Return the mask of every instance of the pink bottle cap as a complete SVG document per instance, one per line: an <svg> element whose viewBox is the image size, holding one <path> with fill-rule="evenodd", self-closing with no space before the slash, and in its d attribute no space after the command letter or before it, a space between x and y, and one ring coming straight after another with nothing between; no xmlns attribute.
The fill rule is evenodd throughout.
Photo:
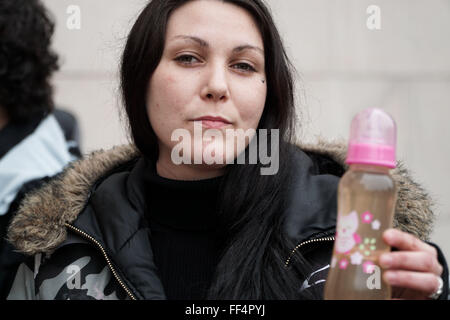
<svg viewBox="0 0 450 320"><path fill-rule="evenodd" d="M352 122L346 164L366 164L382 166L392 168L396 168L396 139L397 133L395 121L387 113L380 109L374 108L370 108L361 112L355 116Z"/></svg>

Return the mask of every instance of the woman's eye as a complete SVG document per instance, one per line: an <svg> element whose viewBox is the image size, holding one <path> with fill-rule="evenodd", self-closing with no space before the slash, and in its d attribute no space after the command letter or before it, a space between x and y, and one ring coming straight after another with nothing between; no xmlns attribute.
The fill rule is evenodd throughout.
<svg viewBox="0 0 450 320"><path fill-rule="evenodd" d="M198 61L198 59L191 55L184 55L177 57L175 60L180 62L184 64L192 64L192 59L194 59Z"/></svg>
<svg viewBox="0 0 450 320"><path fill-rule="evenodd" d="M255 72L256 70L250 65L246 63L237 63L239 64L235 64L234 66L238 66L238 69L240 69L246 72Z"/></svg>
<svg viewBox="0 0 450 320"><path fill-rule="evenodd" d="M199 62L199 60L195 57L191 55L184 55L177 57L175 60L181 63L186 65L190 65L196 62ZM238 63L232 66L233 68L241 70L245 72L256 72L256 70L250 65L246 63Z"/></svg>

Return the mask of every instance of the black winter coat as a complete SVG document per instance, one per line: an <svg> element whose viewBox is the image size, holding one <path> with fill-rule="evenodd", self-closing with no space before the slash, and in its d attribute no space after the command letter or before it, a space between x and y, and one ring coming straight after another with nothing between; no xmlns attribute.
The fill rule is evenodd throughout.
<svg viewBox="0 0 450 320"><path fill-rule="evenodd" d="M17 249L32 257L19 267L8 299L165 299L164 290L153 258L151 246L151 234L144 216L146 208L143 187L142 172L145 162L132 146L123 146L104 152L98 152L73 165L56 179L41 189L27 196L9 229L9 239ZM318 145L296 146L294 154L293 183L288 196L289 204L285 210L286 232L293 242L299 244L294 248L286 247L285 271L290 272L292 265L301 261L297 258L300 253L312 266L310 275L298 281L298 291L307 290L316 299L321 299L332 253L336 222L337 188L340 178L347 168L344 163L346 150L344 144L327 144L321 141ZM392 174L399 188L399 195L394 222L394 226L417 236L423 240L428 240L433 220L429 197L421 187L412 181L401 162ZM444 257L440 251L439 259L444 268L445 291L440 298L446 299L448 293L448 271Z"/></svg>

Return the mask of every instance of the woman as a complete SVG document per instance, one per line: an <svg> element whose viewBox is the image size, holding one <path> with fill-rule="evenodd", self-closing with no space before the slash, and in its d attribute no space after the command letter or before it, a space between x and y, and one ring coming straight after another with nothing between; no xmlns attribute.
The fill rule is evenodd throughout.
<svg viewBox="0 0 450 320"><path fill-rule="evenodd" d="M121 71L123 98L135 147L127 146L95 153L85 160L75 164L57 179L26 199L9 229L9 240L21 251L34 257L19 268L14 285L9 295L10 299L272 299L320 299L334 241L337 184L344 171L343 158L345 151L340 145L296 146L293 142L295 124L292 70L276 28L266 7L258 0L208 1L154 0L146 6L130 32L123 56ZM384 256L392 260L384 276L396 287L395 298L427 298L438 290L440 277L448 279L445 261L439 250L417 238L428 239L431 215L426 194L408 178L405 170L397 170L396 175L401 187L395 225L409 233L393 229L385 234L385 241L399 250ZM202 129L266 129L267 137L258 141L260 149L269 149L277 139L274 129L278 129L279 149L271 151L271 156L278 152L280 161L276 174L261 175L265 163L259 153L258 164L226 162L244 153L250 159L250 137L244 146L235 144L232 150L223 147L236 139L216 138L212 141L194 134L199 122ZM179 139L172 140L174 130L186 130L194 140L193 146L181 150L182 157L193 160L200 154L200 162L174 164ZM204 149L216 160L208 164ZM439 297L446 298L447 290Z"/></svg>

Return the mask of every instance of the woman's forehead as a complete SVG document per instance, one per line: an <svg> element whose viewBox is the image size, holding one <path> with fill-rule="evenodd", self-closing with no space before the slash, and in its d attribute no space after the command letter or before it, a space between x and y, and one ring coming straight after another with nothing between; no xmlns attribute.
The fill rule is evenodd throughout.
<svg viewBox="0 0 450 320"><path fill-rule="evenodd" d="M263 43L261 35L258 28L255 23L253 17L244 9L236 5L219 1L213 1L198 0L191 1L174 11L168 21L166 37L167 44L173 41L186 40L194 40L187 37L196 38L202 40L204 47L218 43L233 43L237 45L249 45L258 48L263 49Z"/></svg>

